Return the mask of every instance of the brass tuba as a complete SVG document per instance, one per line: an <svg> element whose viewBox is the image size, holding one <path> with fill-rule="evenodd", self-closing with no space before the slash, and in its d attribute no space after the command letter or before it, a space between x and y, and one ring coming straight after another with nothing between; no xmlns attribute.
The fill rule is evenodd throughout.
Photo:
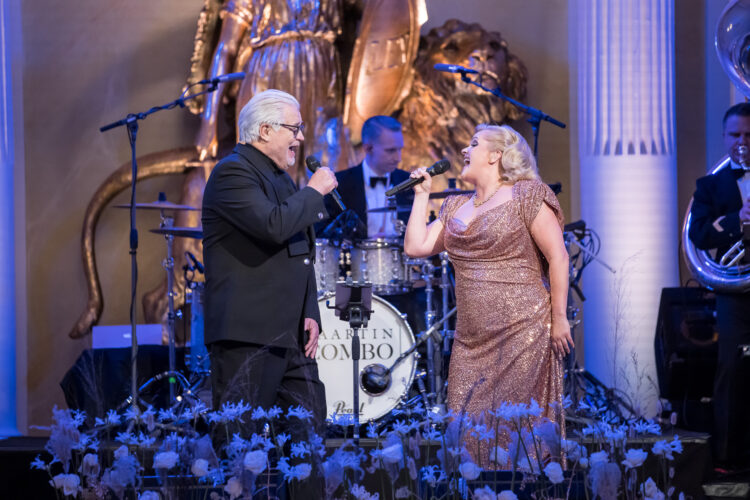
<svg viewBox="0 0 750 500"><path fill-rule="evenodd" d="M689 270L702 285L717 291L737 293L750 291L750 264L743 264L745 249L741 239L734 244L724 255L712 257L709 252L697 249L689 238L693 200L691 199L683 222L682 233L682 253ZM723 68L733 82L746 96L750 98L750 0L734 0L724 9L717 24L715 40L716 51ZM744 167L748 154L747 147L739 146L738 151L739 161ZM710 172L715 173L726 166L730 160L727 155Z"/></svg>

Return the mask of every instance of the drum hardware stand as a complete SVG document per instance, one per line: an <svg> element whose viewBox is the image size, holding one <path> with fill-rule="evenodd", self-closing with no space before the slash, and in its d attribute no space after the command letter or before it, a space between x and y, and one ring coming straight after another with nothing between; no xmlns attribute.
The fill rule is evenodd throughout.
<svg viewBox="0 0 750 500"><path fill-rule="evenodd" d="M174 296L174 267L173 248L174 236L170 234L164 234L167 245L167 256L162 265L167 274L167 296L168 300L167 317L168 351L168 371L171 375L176 372L175 365L175 319ZM169 386L169 398L170 404L175 403L175 391L174 386L176 379L173 375L168 378ZM174 221L173 217L167 216L166 217L162 211L161 215L162 221L159 228L165 228L172 227Z"/></svg>
<svg viewBox="0 0 750 500"><path fill-rule="evenodd" d="M434 335L440 336L438 329L451 317L457 312L455 306L450 312L417 337L415 343L395 360L391 366L387 368L383 365L379 363L370 364L362 370L360 381L364 390L373 395L379 395L386 391L390 386L392 381L391 374L395 368L399 364L416 350L418 346L425 342Z"/></svg>
<svg viewBox="0 0 750 500"><path fill-rule="evenodd" d="M367 327L368 321L372 311L372 283L363 283L353 282L350 276L344 282L337 282L335 298L335 314L343 321L348 322L353 331L351 349L352 359L353 403L352 413L354 425L353 432L353 441L355 446L359 446L360 435L359 431L360 421L359 386L359 361L361 353L360 339L357 331L362 327ZM331 308L327 302L326 307Z"/></svg>
<svg viewBox="0 0 750 500"><path fill-rule="evenodd" d="M429 258L421 267L422 278L425 282L425 298L426 302L425 319L425 325L429 328L435 322L435 310L433 309L432 300L434 292L432 284L432 279L435 267ZM427 368L427 377L429 392L434 394L436 386L435 347L435 343L431 335L426 340Z"/></svg>
<svg viewBox="0 0 750 500"><path fill-rule="evenodd" d="M153 113L167 109L172 109L178 106L184 109L186 101L214 91L218 89L219 77L211 80L198 82L186 88L178 99L161 106L156 106L143 113L130 113L124 118L101 127L99 132L104 132L122 126L126 127L131 148L131 185L130 208L129 252L131 256L131 291L129 312L131 327L131 388L130 403L134 409L138 410L137 365L137 356L138 348L136 324L136 312L135 308L137 283L137 261L138 233L136 227L136 185L138 177L138 171L136 149L137 132L139 127L138 122ZM186 95L189 89L198 84L210 84L206 90L193 94Z"/></svg>
<svg viewBox="0 0 750 500"><path fill-rule="evenodd" d="M443 404L445 399L443 399L445 384L441 377L448 365L448 361L451 351L451 340L453 339L454 331L449 329L449 324L444 322L442 332L442 354L441 359L440 375L436 380L436 388L440 388L439 392L436 390L437 399L436 404ZM449 292L452 288L452 284L450 280L450 273L448 252L440 252L441 272L441 279L440 286L442 294L442 306L443 318L449 313Z"/></svg>

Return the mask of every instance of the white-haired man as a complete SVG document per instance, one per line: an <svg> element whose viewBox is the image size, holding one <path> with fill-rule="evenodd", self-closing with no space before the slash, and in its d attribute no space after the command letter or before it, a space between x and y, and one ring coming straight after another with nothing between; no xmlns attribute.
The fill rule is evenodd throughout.
<svg viewBox="0 0 750 500"><path fill-rule="evenodd" d="M325 395L315 361L320 323L313 259L315 254L315 236L311 225L327 216L323 198L338 185L333 173L325 166L314 173L305 188L299 190L285 170L295 164L304 129L297 100L289 94L276 90L268 90L255 95L241 111L238 120L239 142L230 155L220 161L213 170L205 188L202 215L206 280L205 309L205 339L211 355L211 377L214 407L218 408L223 402L241 400L264 408L302 405L313 413L317 431L321 432L325 417Z"/></svg>

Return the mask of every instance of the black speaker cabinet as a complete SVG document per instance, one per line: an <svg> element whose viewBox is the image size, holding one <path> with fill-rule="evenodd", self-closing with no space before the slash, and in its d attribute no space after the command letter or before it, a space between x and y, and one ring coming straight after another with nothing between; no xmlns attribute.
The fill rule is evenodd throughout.
<svg viewBox="0 0 750 500"><path fill-rule="evenodd" d="M715 327L715 294L704 288L692 287L662 288L655 338L655 355L660 394L662 398L674 401L697 400L711 397L718 350L717 343L718 336Z"/></svg>

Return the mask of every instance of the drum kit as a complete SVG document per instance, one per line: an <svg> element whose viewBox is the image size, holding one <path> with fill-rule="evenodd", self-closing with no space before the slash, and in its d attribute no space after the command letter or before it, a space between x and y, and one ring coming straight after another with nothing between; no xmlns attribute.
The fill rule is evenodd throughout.
<svg viewBox="0 0 750 500"><path fill-rule="evenodd" d="M326 389L327 413L330 417L359 415L359 423L384 423L398 405L421 403L430 408L442 407L445 399L444 387L453 332L448 321L441 322L442 330L415 336L414 332L424 326L425 330L434 325L438 316L433 300L439 288L442 301L440 318L447 320L452 314L453 281L446 252L434 258L410 258L404 253L403 236L396 235L389 237L347 240L332 238L317 238L315 268L322 322L317 361L320 378ZM370 322L357 330L361 340L359 351L362 368L356 382L354 377L341 376L350 371L353 362L351 340L354 328L328 305L344 283L365 284L373 290ZM411 206L390 206L369 208L368 213L389 213L394 216L411 211ZM453 189L430 194L433 199L473 192ZM355 398L359 401L359 412L353 412ZM358 395L353 392L355 382L358 386ZM424 323L414 317L424 315Z"/></svg>

